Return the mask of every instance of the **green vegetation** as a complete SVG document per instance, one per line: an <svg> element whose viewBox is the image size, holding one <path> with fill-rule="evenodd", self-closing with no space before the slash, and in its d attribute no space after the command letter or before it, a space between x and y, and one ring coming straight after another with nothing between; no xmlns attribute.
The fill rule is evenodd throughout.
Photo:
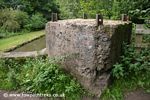
<svg viewBox="0 0 150 100"><path fill-rule="evenodd" d="M40 30L44 28L45 26L46 20L47 19L43 18L43 15L39 13L33 14L30 19L29 15L27 13L20 10L7 9L3 9L1 10L0 11L0 37L7 37L15 35L18 35L18 32L24 31L28 30L26 31L31 31Z"/></svg>
<svg viewBox="0 0 150 100"><path fill-rule="evenodd" d="M150 43L150 35L148 34L149 35L144 35L143 38L143 42L146 43Z"/></svg>
<svg viewBox="0 0 150 100"><path fill-rule="evenodd" d="M78 18L82 17L84 12L88 17L89 18L95 18L95 13L99 13L103 15L105 19L119 19L121 18L121 14L125 14L130 15L132 21L136 23L144 23L144 19L149 19L150 11L150 4L149 0L43 0L15 0L1 0L0 3L0 38L4 37L11 36L12 32L14 33L13 36L16 33L21 32L26 30L31 31L39 30L44 29L45 23L51 19L51 13L53 12L58 13L59 17L58 16L59 19ZM149 23L145 25L149 27Z"/></svg>
<svg viewBox="0 0 150 100"><path fill-rule="evenodd" d="M51 18L50 14L53 12L59 12L58 7L55 2L55 0L33 0L0 0L0 38L3 38L8 37L14 35L18 35L18 32L24 33L24 31L35 31L40 30L45 28L45 25L48 19L49 21Z"/></svg>
<svg viewBox="0 0 150 100"><path fill-rule="evenodd" d="M60 67L56 64L55 60L50 59L43 57L38 57L40 58L20 59L1 59L0 62L0 89L11 90L17 90L35 93L57 94L61 94L64 93L67 100L79 100L78 98L84 94L84 90L82 88L79 83L76 82L76 79L67 74L65 73L67 72L62 71Z"/></svg>
<svg viewBox="0 0 150 100"><path fill-rule="evenodd" d="M150 79L149 81L150 74L149 72L145 73L144 72L140 75L135 76L131 76L127 78L125 78L115 79L110 87L105 90L101 98L101 100L124 100L124 98L125 94L131 92L135 90L143 88L141 89L143 89L148 93L150 93Z"/></svg>
<svg viewBox="0 0 150 100"><path fill-rule="evenodd" d="M120 19L122 13L123 14L127 14L131 16L133 18L145 18L149 16L150 12L150 4L149 0L65 0L59 1L61 0L56 0L60 7L60 15L62 19L65 18L69 18L82 17L83 12L84 13L88 13L86 14L91 18L95 18L95 14L98 13L102 13L100 14L104 15L104 18L115 19Z"/></svg>
<svg viewBox="0 0 150 100"><path fill-rule="evenodd" d="M28 41L30 41L36 38L45 34L44 31L38 31L36 32L32 32L28 33L15 36L7 38L0 39L0 52L2 52L8 50L17 46Z"/></svg>
<svg viewBox="0 0 150 100"><path fill-rule="evenodd" d="M27 12L29 16L31 16L36 13L41 13L44 17L45 18L49 20L50 20L50 16L51 18L50 14L53 12L59 12L59 8L55 1L56 0L0 0L0 9L9 8L11 8L15 10L16 9L18 9L22 11Z"/></svg>
<svg viewBox="0 0 150 100"><path fill-rule="evenodd" d="M144 19L150 19L150 4L149 0L0 0L0 52L3 52L19 45L23 43L34 39L42 35L45 35L43 31L37 31L45 28L45 23L51 19L51 13L53 12L58 13L59 19L78 18L82 17L83 13L87 14L88 18L95 18L95 14L99 13L103 15L105 19L120 19L121 14L125 14L130 15L130 19L135 23L143 23ZM85 93L85 92L80 85L72 76L70 76L65 72L61 70L60 66L55 63L54 61L44 57L37 57L39 58L19 59L0 59L0 89L11 90L30 91L36 93L43 93L58 94L65 93L68 100L76 99ZM123 100L124 93L133 90L137 88L142 88L149 92L150 92L150 79L149 81L150 73L150 48L144 49L139 52L137 52L132 44L130 45L124 46L124 53L121 57L119 63L115 64L112 70L113 82L111 86L104 91L103 95L102 100ZM150 43L150 36L144 35L143 42ZM145 26L150 28L149 20L147 20ZM36 32L31 32L27 34L27 31L36 31Z"/></svg>
<svg viewBox="0 0 150 100"><path fill-rule="evenodd" d="M25 29L33 31L37 30L42 29L45 27L46 20L47 19L43 18L42 14L38 13L37 13L33 15L32 14L30 21L29 19L27 26L26 24Z"/></svg>
<svg viewBox="0 0 150 100"><path fill-rule="evenodd" d="M67 74L62 70L58 64L56 64L57 59L53 60L45 57L37 57L39 58L18 59L1 59L0 62L0 89L11 90L16 90L29 92L29 91L33 93L39 93L60 94L64 93L66 97L67 100L77 100L86 93L85 91L76 80L76 79L71 76ZM113 81L111 86L106 89L102 96L101 100L123 100L124 98L124 94L127 92L132 91L139 88L143 88L144 89L148 92L150 92L150 79L149 81L150 73L150 48L144 49L139 52L137 52L133 45L126 45L124 49L124 53L121 57L121 61L116 64L115 64L113 69L112 70Z"/></svg>
<svg viewBox="0 0 150 100"><path fill-rule="evenodd" d="M24 27L27 23L29 16L27 15L28 14L19 10L7 9L1 9L0 12L0 24L1 32L16 32L20 30L21 28L25 28Z"/></svg>
<svg viewBox="0 0 150 100"><path fill-rule="evenodd" d="M114 78L114 80L112 84L109 88L105 90L105 94L104 92L103 95L102 100L123 100L124 98L124 94L127 92L132 91L138 88L142 88L146 90L148 92L150 92L150 79L149 81L150 73L150 48L144 49L139 52L137 52L133 46L134 45L128 45L130 46L125 46L124 51L123 57L122 55L121 58L120 62L115 65L114 66L113 71L112 69L112 74Z"/></svg>
<svg viewBox="0 0 150 100"><path fill-rule="evenodd" d="M135 40L136 36L134 30L135 32L135 26L134 24L132 37L131 41L133 42L129 45L124 44L122 50L123 48L123 53L121 57L120 56L120 61L114 65L112 71L111 70L112 76L112 84L106 89L102 95L101 99L104 100L124 100L124 96L128 93L138 89L142 89L149 93L150 93L150 82L149 77L150 79L150 47L146 48L144 48L139 51L135 48ZM144 38L144 42L149 43L149 38L147 34Z"/></svg>
<svg viewBox="0 0 150 100"><path fill-rule="evenodd" d="M150 28L150 17L145 20L145 24L146 28Z"/></svg>
<svg viewBox="0 0 150 100"><path fill-rule="evenodd" d="M150 60L150 49L148 48L140 51L140 53L135 50L135 47L131 46L127 46L124 50L124 53L122 57L121 55L121 59L120 63L119 63L115 65L114 64L114 69L112 71L113 76L117 78L118 80L121 77L127 78L132 75L137 75L142 73L143 72L150 71L150 65L149 67L150 63L149 64Z"/></svg>

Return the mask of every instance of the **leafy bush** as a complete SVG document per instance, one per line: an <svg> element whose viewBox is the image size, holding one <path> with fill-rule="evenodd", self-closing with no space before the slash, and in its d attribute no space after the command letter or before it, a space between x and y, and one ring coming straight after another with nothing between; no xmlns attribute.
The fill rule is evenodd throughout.
<svg viewBox="0 0 150 100"><path fill-rule="evenodd" d="M150 45L150 35L148 34L147 34L143 36L143 41L141 42L145 43L149 43Z"/></svg>
<svg viewBox="0 0 150 100"><path fill-rule="evenodd" d="M28 22L29 21L29 17L27 13L19 10L15 10L14 12L15 14L15 18L16 20L19 24L21 29L23 29Z"/></svg>
<svg viewBox="0 0 150 100"><path fill-rule="evenodd" d="M114 77L119 79L120 78L124 77L126 78L130 76L137 75L138 75L144 72L150 72L150 48L148 48L144 49L139 52L136 52L135 48L131 45L127 45L126 47L125 45L124 52L123 56L121 56L121 60L119 64L118 62L115 66L114 64L114 67L112 71L112 73Z"/></svg>
<svg viewBox="0 0 150 100"><path fill-rule="evenodd" d="M10 32L18 30L20 28L19 23L15 20L15 16L13 10L9 9L4 9L0 11L0 27L2 27L5 31L9 31Z"/></svg>
<svg viewBox="0 0 150 100"><path fill-rule="evenodd" d="M144 92L149 92L150 90L150 79L149 81L150 75L150 45L148 48L144 48L140 50L134 47L136 46L134 45L136 36L135 31L135 26L134 24L132 32L133 30L133 32L131 40L132 44L128 45L123 44L125 45L121 46L124 47L122 51L123 51L123 53L121 57L120 56L120 61L113 66L112 73L113 79L114 77L112 84L106 89L102 95L102 100L124 100L124 95L125 97L126 93L135 91L139 89L142 89L146 91ZM143 37L145 38L144 42L145 41L149 42L147 41L149 40L148 37Z"/></svg>
<svg viewBox="0 0 150 100"><path fill-rule="evenodd" d="M150 17L149 17L145 20L145 24L146 28L150 28Z"/></svg>
<svg viewBox="0 0 150 100"><path fill-rule="evenodd" d="M41 29L45 27L46 19L41 15L43 14L38 13L33 15L32 16L28 23L25 27L26 29L33 30L37 30Z"/></svg>
<svg viewBox="0 0 150 100"><path fill-rule="evenodd" d="M18 22L12 19L13 20L9 19L11 20L8 19L5 23L4 22L2 28L7 31L10 32L18 32L16 31L20 29L20 26Z"/></svg>
<svg viewBox="0 0 150 100"><path fill-rule="evenodd" d="M112 74L114 78L112 85L111 85L106 89L102 95L102 100L124 100L124 95L125 97L126 93L136 91L137 89L141 89L141 88L145 90L145 92L149 92L150 90L150 79L149 81L150 75L150 48L144 49L143 48L140 52L136 52L134 47L132 46L134 45L126 45L124 49L124 53L122 57L121 55L121 59L119 63L115 64L113 70L112 69Z"/></svg>
<svg viewBox="0 0 150 100"><path fill-rule="evenodd" d="M12 89L10 88L16 89L20 89L21 91L25 91L35 93L57 94L61 94L64 93L67 99L68 98L70 100L70 99L74 99L76 100L78 96L79 97L82 92L83 95L83 90L80 85L80 84L75 81L75 79L70 76L60 69L58 65L52 60L43 58L37 58L33 59L29 59L25 60L21 59L8 59L0 60L1 61L0 66L0 73L2 77L0 79L0 87L3 89ZM5 81L5 85L1 86Z"/></svg>
<svg viewBox="0 0 150 100"><path fill-rule="evenodd" d="M24 28L25 25L27 24L29 16L28 15L28 14L19 10L6 9L2 9L1 11L0 9L0 30L1 28L0 33L1 38L3 36L5 36L11 34L15 32L17 32Z"/></svg>

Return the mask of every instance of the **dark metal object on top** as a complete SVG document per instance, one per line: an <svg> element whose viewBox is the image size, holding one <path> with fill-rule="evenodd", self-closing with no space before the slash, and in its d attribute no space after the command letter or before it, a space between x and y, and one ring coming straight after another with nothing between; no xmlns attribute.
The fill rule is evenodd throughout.
<svg viewBox="0 0 150 100"><path fill-rule="evenodd" d="M51 20L53 22L58 21L58 17L57 13L52 13Z"/></svg>
<svg viewBox="0 0 150 100"><path fill-rule="evenodd" d="M103 16L99 14L96 14L96 26L103 25Z"/></svg>

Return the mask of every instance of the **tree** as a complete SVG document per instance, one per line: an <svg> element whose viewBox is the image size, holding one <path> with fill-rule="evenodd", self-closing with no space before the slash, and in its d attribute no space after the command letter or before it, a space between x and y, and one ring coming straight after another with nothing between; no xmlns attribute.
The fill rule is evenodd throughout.
<svg viewBox="0 0 150 100"><path fill-rule="evenodd" d="M60 0L62 1L58 0L57 1L58 5L59 3L61 13L61 17L64 18L75 18L80 17L84 14L82 13L86 13L87 14L89 18L95 18L95 14L98 13L100 13L109 18L112 16L112 4L113 0Z"/></svg>
<svg viewBox="0 0 150 100"><path fill-rule="evenodd" d="M61 19L76 18L80 16L79 12L80 10L80 0L56 0L58 5L59 5L60 10L61 14L60 12L60 17Z"/></svg>
<svg viewBox="0 0 150 100"><path fill-rule="evenodd" d="M47 18L49 20L51 16L49 15L53 12L55 12L59 13L59 8L57 4L56 6L56 1L54 0L1 0L0 3L1 7L0 7L1 9L6 8L11 8L15 10L18 9L26 12L31 16L33 14L38 13L38 12L43 14L45 18Z"/></svg>
<svg viewBox="0 0 150 100"><path fill-rule="evenodd" d="M128 14L132 17L145 17L150 15L146 15L149 13L150 5L150 4L149 0L114 0L113 4L113 6L114 4L113 9L118 9L116 10L118 11L114 10L113 13L118 13L118 15L124 14ZM117 16L114 14L113 14L113 15Z"/></svg>
<svg viewBox="0 0 150 100"><path fill-rule="evenodd" d="M50 20L51 16L49 15L53 12L59 13L59 8L55 1L56 0L22 0L24 5L23 4L22 10L29 13L29 15L31 15L39 12L39 13L43 14L46 19Z"/></svg>
<svg viewBox="0 0 150 100"><path fill-rule="evenodd" d="M28 17L27 13L23 12L19 10L7 9L4 9L0 10L0 28L4 30L5 31L11 32L15 32L19 30L24 27L25 24L27 23Z"/></svg>

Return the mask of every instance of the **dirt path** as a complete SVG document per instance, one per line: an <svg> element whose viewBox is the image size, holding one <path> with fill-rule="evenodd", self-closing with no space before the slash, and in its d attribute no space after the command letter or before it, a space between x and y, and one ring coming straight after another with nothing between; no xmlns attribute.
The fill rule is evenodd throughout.
<svg viewBox="0 0 150 100"><path fill-rule="evenodd" d="M143 90L137 90L126 94L125 99L126 100L150 100L150 93L147 93Z"/></svg>

